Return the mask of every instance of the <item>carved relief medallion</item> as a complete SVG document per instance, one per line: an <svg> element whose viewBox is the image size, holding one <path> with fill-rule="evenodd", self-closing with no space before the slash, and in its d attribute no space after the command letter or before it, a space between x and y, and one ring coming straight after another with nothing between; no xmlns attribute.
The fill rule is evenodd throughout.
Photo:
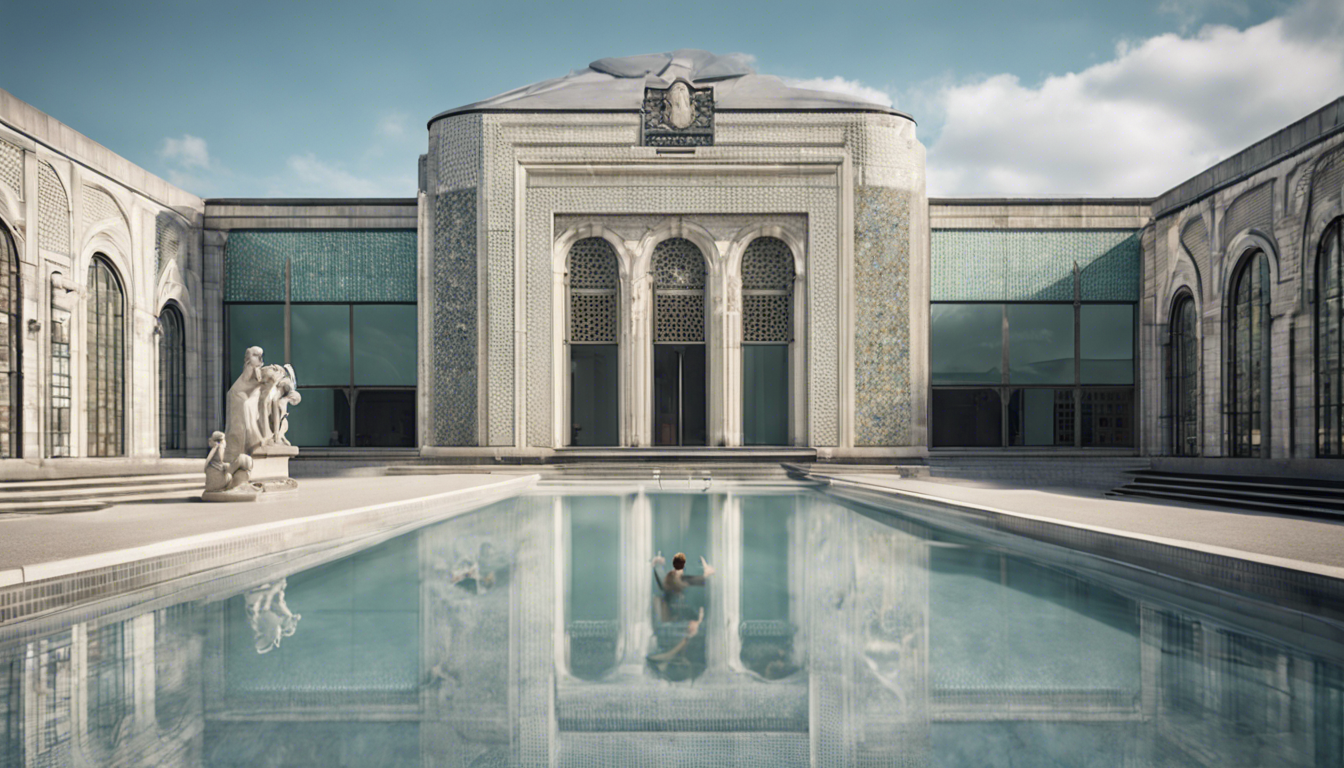
<svg viewBox="0 0 1344 768"><path fill-rule="evenodd" d="M678 80L666 88L646 88L642 111L642 142L644 146L677 147L711 146L713 142L714 101L712 88L694 88L684 80Z"/></svg>

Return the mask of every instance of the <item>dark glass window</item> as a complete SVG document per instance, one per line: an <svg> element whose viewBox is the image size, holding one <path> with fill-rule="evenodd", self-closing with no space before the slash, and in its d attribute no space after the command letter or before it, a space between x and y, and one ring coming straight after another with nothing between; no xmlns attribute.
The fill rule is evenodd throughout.
<svg viewBox="0 0 1344 768"><path fill-rule="evenodd" d="M0 458L13 458L21 455L21 434L20 418L22 410L21 387L21 309L18 253L9 233L0 227L0 427Z"/></svg>
<svg viewBox="0 0 1344 768"><path fill-rule="evenodd" d="M568 339L570 351L570 444L576 446L615 446L619 444L619 423L618 266L617 255L612 245L602 238L585 238L573 243L568 260Z"/></svg>
<svg viewBox="0 0 1344 768"><path fill-rule="evenodd" d="M1017 384L1073 384L1075 380L1074 367L1074 307L1070 305L1046 304L1009 304L1008 312L1009 382Z"/></svg>
<svg viewBox="0 0 1344 768"><path fill-rule="evenodd" d="M707 277L705 256L693 242L681 238L672 238L661 242L655 247L651 262L654 286L654 349L653 353L654 445L707 445L707 378L705 342L706 334L705 292Z"/></svg>
<svg viewBox="0 0 1344 768"><path fill-rule="evenodd" d="M999 384L1002 380L1003 352L1003 304L932 304L931 309L931 328L930 349L932 380L933 384Z"/></svg>
<svg viewBox="0 0 1344 768"><path fill-rule="evenodd" d="M1171 340L1168 365L1169 379L1168 384L1170 416L1172 420L1172 452L1176 455L1194 456L1199 454L1199 427L1198 422L1200 389L1199 384L1199 340L1197 334L1197 319L1193 297L1187 295L1179 299L1173 312L1170 326Z"/></svg>
<svg viewBox="0 0 1344 768"><path fill-rule="evenodd" d="M1009 399L1008 421L1010 446L1074 446L1075 407L1073 389L1048 388L1012 389Z"/></svg>
<svg viewBox="0 0 1344 768"><path fill-rule="evenodd" d="M96 255L90 264L87 284L86 331L87 429L88 455L92 457L120 456L124 454L125 398L125 302L121 282L104 256Z"/></svg>
<svg viewBox="0 0 1344 768"><path fill-rule="evenodd" d="M1344 320L1344 281L1341 276L1341 263L1344 259L1344 218L1339 218L1329 226L1319 244L1316 283L1316 345L1315 349L1317 448L1317 455L1323 457L1344 457L1344 341L1341 325Z"/></svg>
<svg viewBox="0 0 1344 768"><path fill-rule="evenodd" d="M967 389L933 389L931 399L933 416L931 440L933 447L999 447L1003 444L1002 421L1002 400L999 389L993 388Z"/></svg>
<svg viewBox="0 0 1344 768"><path fill-rule="evenodd" d="M1266 409L1269 346L1268 329L1270 291L1268 258L1258 249L1245 258L1234 282L1230 340L1230 360L1227 405L1232 455L1238 457L1259 457L1267 455L1265 440L1267 434Z"/></svg>
<svg viewBox="0 0 1344 768"><path fill-rule="evenodd" d="M1080 384L1134 384L1134 306L1130 304L1088 304L1079 307Z"/></svg>
<svg viewBox="0 0 1344 768"><path fill-rule="evenodd" d="M744 251L742 265L743 387L743 445L785 445L789 443L790 343L793 339L793 291L796 274L792 249L782 240L772 237L758 237Z"/></svg>
<svg viewBox="0 0 1344 768"><path fill-rule="evenodd" d="M71 378L71 335L72 317L69 309L59 306L53 297L51 305L50 357L51 361L49 376L50 396L47 432L48 454L53 457L68 457L72 455L71 434L72 383Z"/></svg>
<svg viewBox="0 0 1344 768"><path fill-rule="evenodd" d="M250 347L257 346L263 348L263 358L268 362L284 362L284 337L285 307L281 304L231 304L228 308L228 341L229 357L227 363L229 373L226 387L231 385L241 373L245 352ZM300 377L300 383L304 383L304 379Z"/></svg>
<svg viewBox="0 0 1344 768"><path fill-rule="evenodd" d="M1134 392L1132 388L1117 388L1113 389L1082 389L1081 416L1081 446L1086 447L1100 447L1105 448L1132 447L1134 443Z"/></svg>
<svg viewBox="0 0 1344 768"><path fill-rule="evenodd" d="M171 304L164 307L159 318L159 398L160 452L179 451L185 449L186 413L186 349L183 317L178 309Z"/></svg>

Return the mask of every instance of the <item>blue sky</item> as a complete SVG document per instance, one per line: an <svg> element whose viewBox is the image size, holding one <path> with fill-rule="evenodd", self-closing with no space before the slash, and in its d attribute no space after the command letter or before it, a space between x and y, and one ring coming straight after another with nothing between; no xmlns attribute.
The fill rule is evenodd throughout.
<svg viewBox="0 0 1344 768"><path fill-rule="evenodd" d="M416 156L425 149L424 121L439 111L576 69L597 58L685 48L750 54L758 71L876 95L915 115L929 156L931 194L1157 194L1208 164L1344 93L1344 3L1339 0L1160 0L1020 3L962 0L916 3L598 3L190 2L107 4L7 0L3 15L7 41L0 48L0 86L149 170L203 196L413 196Z"/></svg>

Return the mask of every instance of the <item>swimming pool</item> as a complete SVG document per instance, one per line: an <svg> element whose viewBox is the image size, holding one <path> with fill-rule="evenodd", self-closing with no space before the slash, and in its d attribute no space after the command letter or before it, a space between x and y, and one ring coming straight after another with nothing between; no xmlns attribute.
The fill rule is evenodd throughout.
<svg viewBox="0 0 1344 768"><path fill-rule="evenodd" d="M428 766L579 765L1318 766L1344 764L1344 652L1330 642L1301 647L1263 627L1240 626L1210 590L1207 606L1083 569L1074 569L1022 547L970 536L810 490L743 486L686 494L632 489L535 492L377 543L305 555L289 563L192 579L174 593L104 613L87 610L7 628L0 646L0 766L139 764L225 766L290 765ZM699 575L702 555L714 570L702 583L664 591L672 556L687 554L686 574Z"/></svg>

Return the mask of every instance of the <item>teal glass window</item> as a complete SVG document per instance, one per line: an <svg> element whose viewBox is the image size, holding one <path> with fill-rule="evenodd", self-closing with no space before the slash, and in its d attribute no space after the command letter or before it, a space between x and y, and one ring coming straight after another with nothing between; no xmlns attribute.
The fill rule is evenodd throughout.
<svg viewBox="0 0 1344 768"><path fill-rule="evenodd" d="M1073 384L1075 379L1074 366L1074 306L1061 304L1009 304L1008 309L1009 382L1016 384Z"/></svg>
<svg viewBox="0 0 1344 768"><path fill-rule="evenodd" d="M750 394L743 399L743 441L745 445L767 445L780 446L788 444L789 348L787 344L743 344L743 391Z"/></svg>
<svg viewBox="0 0 1344 768"><path fill-rule="evenodd" d="M300 387L301 403L291 407L290 427L287 437L293 445L301 447L337 447L350 445L350 408L347 393L345 389Z"/></svg>
<svg viewBox="0 0 1344 768"><path fill-rule="evenodd" d="M353 339L354 381L355 385L388 385L415 386L417 379L417 309L415 305L395 304L381 305L354 305Z"/></svg>
<svg viewBox="0 0 1344 768"><path fill-rule="evenodd" d="M1057 388L1013 389L1010 395L1008 412L1009 444L1016 446L1073 446L1075 441L1075 403L1073 390Z"/></svg>
<svg viewBox="0 0 1344 768"><path fill-rule="evenodd" d="M934 384L1001 384L1003 352L1003 304L932 304L931 309L931 327L930 350L932 380Z"/></svg>
<svg viewBox="0 0 1344 768"><path fill-rule="evenodd" d="M618 373L619 347L614 344L575 344L570 347L571 385L570 441L573 446L615 446L619 444L618 400Z"/></svg>
<svg viewBox="0 0 1344 768"><path fill-rule="evenodd" d="M1134 304L1095 304L1080 306L1080 384L1132 384L1134 380Z"/></svg>
<svg viewBox="0 0 1344 768"><path fill-rule="evenodd" d="M228 308L228 340L229 358L227 363L229 373L227 387L241 374L246 349L253 346L262 347L264 360L269 363L284 362L284 306L280 304L230 304Z"/></svg>
<svg viewBox="0 0 1344 768"><path fill-rule="evenodd" d="M291 358L300 385L349 385L351 378L350 305L292 305L291 310Z"/></svg>

